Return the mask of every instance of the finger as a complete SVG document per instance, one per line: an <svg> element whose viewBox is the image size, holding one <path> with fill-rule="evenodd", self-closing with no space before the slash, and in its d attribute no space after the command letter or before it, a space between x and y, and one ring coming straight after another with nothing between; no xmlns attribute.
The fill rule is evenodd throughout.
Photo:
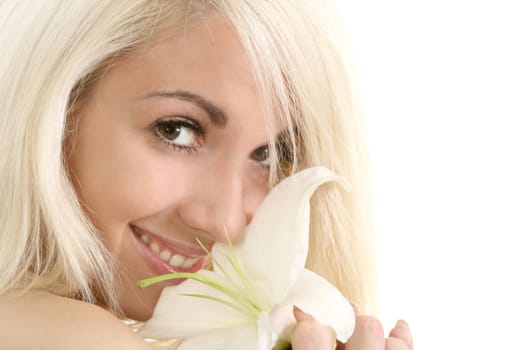
<svg viewBox="0 0 525 350"><path fill-rule="evenodd" d="M361 313L359 305L355 302L351 301L349 301L353 309L354 313L354 317L356 317L360 315ZM338 340L337 343L336 349L339 350L344 350L346 345L340 342Z"/></svg>
<svg viewBox="0 0 525 350"><path fill-rule="evenodd" d="M346 345L345 349L348 350L385 350L385 341L383 328L379 320L371 316L365 315L356 316L356 323L353 335L352 336Z"/></svg>
<svg viewBox="0 0 525 350"><path fill-rule="evenodd" d="M292 335L292 349L297 350L331 350L335 349L336 343L335 332L330 327L321 325L313 319L307 318L307 319L300 321L296 326Z"/></svg>
<svg viewBox="0 0 525 350"><path fill-rule="evenodd" d="M389 337L392 337L397 338L401 340L406 344L408 349L411 350L413 349L413 339L408 324L403 320L399 320L389 334Z"/></svg>
<svg viewBox="0 0 525 350"><path fill-rule="evenodd" d="M410 350L408 346L402 339L393 337L388 337L385 341L385 350Z"/></svg>

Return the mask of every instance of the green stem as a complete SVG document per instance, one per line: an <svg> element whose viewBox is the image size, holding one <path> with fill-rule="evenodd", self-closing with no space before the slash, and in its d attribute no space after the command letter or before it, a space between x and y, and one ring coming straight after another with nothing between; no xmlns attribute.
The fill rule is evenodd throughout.
<svg viewBox="0 0 525 350"><path fill-rule="evenodd" d="M182 278L195 280L221 292L225 295L230 297L240 302L244 305L247 312L255 317L259 311L256 305L255 305L245 296L219 282L208 277L197 273L179 272L173 272L173 273L157 276L142 280L138 282L139 287L145 288L153 284L172 279Z"/></svg>

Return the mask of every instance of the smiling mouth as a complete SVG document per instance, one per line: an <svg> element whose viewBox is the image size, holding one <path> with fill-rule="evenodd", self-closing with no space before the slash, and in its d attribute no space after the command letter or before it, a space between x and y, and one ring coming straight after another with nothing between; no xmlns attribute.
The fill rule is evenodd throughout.
<svg viewBox="0 0 525 350"><path fill-rule="evenodd" d="M200 249L199 254L184 252L180 250L189 250L186 248L179 248L136 226L130 225L131 230L136 238L143 254L155 272L159 273L182 272L195 272L203 267L207 259L207 255Z"/></svg>

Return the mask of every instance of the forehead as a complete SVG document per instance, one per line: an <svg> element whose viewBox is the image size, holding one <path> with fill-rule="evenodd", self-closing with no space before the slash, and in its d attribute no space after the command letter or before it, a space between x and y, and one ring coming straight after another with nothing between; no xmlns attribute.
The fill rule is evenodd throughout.
<svg viewBox="0 0 525 350"><path fill-rule="evenodd" d="M258 120L266 120L258 91L252 72L251 65L243 46L236 33L229 22L220 16L214 15L186 24L184 28L171 35L153 40L143 47L116 59L97 82L95 91L99 96L98 100L104 96L111 96L111 98L124 98L135 101L152 94L182 90L197 94L220 108L229 116L240 116L254 118Z"/></svg>
<svg viewBox="0 0 525 350"><path fill-rule="evenodd" d="M257 90L253 77L250 63L240 40L228 21L218 16L211 16L187 24L184 28L173 35L156 40L145 47L119 60L109 73L111 75L120 75L120 78L128 83L130 88L135 88L135 93L139 95L148 91L156 89L173 89L183 86L185 90L198 90L210 96L222 97L227 93L231 95L237 93L257 95Z"/></svg>
<svg viewBox="0 0 525 350"><path fill-rule="evenodd" d="M221 109L230 121L229 125L237 125L235 129L243 129L248 123L254 125L252 133L257 140L264 141L269 135L274 135L284 128L277 115L266 119L264 111L270 110L264 108L252 71L252 67L241 41L229 22L222 17L215 15L191 22L174 34L157 38L139 49L116 58L108 69L104 72L92 91L91 98L95 97L99 105L112 105L115 111L122 108L131 109L136 107L144 110L150 108L169 110L169 99L144 99L152 95L168 95L173 92L184 91L197 95ZM144 100L153 101L148 104L143 104ZM271 126L266 123L267 119L271 119Z"/></svg>

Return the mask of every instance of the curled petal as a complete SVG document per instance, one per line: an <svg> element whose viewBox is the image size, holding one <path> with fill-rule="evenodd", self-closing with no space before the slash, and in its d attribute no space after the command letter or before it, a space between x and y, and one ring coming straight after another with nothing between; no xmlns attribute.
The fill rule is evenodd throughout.
<svg viewBox="0 0 525 350"><path fill-rule="evenodd" d="M349 302L336 288L323 278L311 271L303 269L300 273L286 300L286 304L294 305L298 307L303 311L311 315L321 324L329 326L334 330L339 341L346 343L352 334L355 326L355 317L352 306Z"/></svg>
<svg viewBox="0 0 525 350"><path fill-rule="evenodd" d="M238 253L246 268L247 273L256 289L272 303L281 303L300 270L304 267L308 248L310 211L309 200L313 193L321 184L331 181L337 181L347 186L345 180L323 167L313 167L299 172L293 176L285 179L274 188L265 199L255 214L245 236L245 240L239 244Z"/></svg>

